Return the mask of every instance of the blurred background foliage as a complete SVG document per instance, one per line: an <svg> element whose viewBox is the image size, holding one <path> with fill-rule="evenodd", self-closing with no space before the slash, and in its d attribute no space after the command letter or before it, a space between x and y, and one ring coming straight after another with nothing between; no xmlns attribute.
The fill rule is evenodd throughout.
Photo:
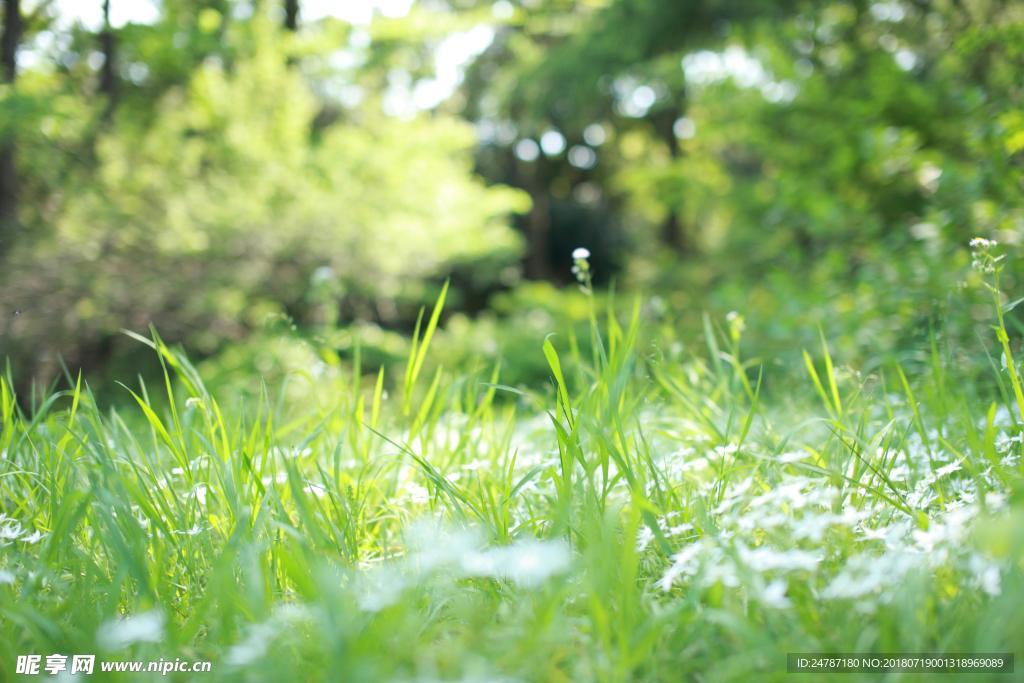
<svg viewBox="0 0 1024 683"><path fill-rule="evenodd" d="M0 355L9 359L19 386L56 379L62 365L84 368L95 382L145 373L151 353L119 332L156 326L164 338L182 344L225 384L255 372L272 379L296 370L336 372L355 361L367 372L403 357L419 311L449 279L453 285L432 360L447 366L501 360L504 383L535 383L547 377L538 339L583 328L590 306L570 275L572 249L587 246L602 306L614 286L617 304L630 305L639 292L646 325L666 353L700 335L702 313L740 312L758 354L784 361L825 332L845 360L876 363L923 347L941 319L943 334L973 336L986 319L970 280L967 241L977 234L1001 241L1013 256L1024 238L1024 8L1018 0L886 0L882 1L710 0L4 0L0 108ZM1014 292L1013 266L1004 287Z"/></svg>

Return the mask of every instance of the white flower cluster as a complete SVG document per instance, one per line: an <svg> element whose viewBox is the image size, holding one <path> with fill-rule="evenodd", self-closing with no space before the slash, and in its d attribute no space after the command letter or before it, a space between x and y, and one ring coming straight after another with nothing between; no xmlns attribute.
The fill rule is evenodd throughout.
<svg viewBox="0 0 1024 683"><path fill-rule="evenodd" d="M572 559L569 547L564 541L521 538L508 545L495 547L485 547L481 535L472 529L452 529L430 520L422 520L411 525L404 556L383 561L376 566L366 566L357 576L359 604L364 611L375 612L399 601L407 590L439 580L448 581L463 578L488 578L504 580L525 588L535 587L568 570Z"/></svg>
<svg viewBox="0 0 1024 683"><path fill-rule="evenodd" d="M1001 257L995 256L991 251L998 246L998 241L980 237L975 237L968 242L972 252L972 267L980 272L987 273L993 273Z"/></svg>
<svg viewBox="0 0 1024 683"><path fill-rule="evenodd" d="M0 513L0 547L11 544L11 542L18 541L29 544L36 544L47 535L37 530L31 531L22 526L22 524L4 513Z"/></svg>
<svg viewBox="0 0 1024 683"><path fill-rule="evenodd" d="M656 585L666 593L681 585L690 591L718 585L738 590L768 608L782 609L789 606L787 592L793 580L805 585L820 600L854 600L856 609L869 612L892 600L911 574L924 581L946 566L963 586L998 596L1004 566L969 543L976 519L1005 509L1007 498L990 466L982 472L967 473L960 459L931 449L916 434L896 453L877 453L890 461L889 485L876 480L880 494L857 488L837 488L835 480L825 475L799 475L786 472L774 481L751 476L720 482L712 471L675 468L678 485L691 488L696 498L718 501L711 510L713 525L695 525L673 510L658 520L658 531L678 548ZM785 468L798 467L807 453L793 452L773 459ZM638 533L637 546L641 551L652 547L656 533L645 527ZM998 441L1006 451L1020 443L1021 437L1001 435ZM979 485L986 491L983 505L978 497ZM930 443L938 443L938 434L928 434ZM691 460L699 457L693 450L685 452Z"/></svg>
<svg viewBox="0 0 1024 683"><path fill-rule="evenodd" d="M572 271L573 274L581 285L589 286L590 274L590 268L589 259L591 255L590 251L584 247L577 247L572 253L573 264Z"/></svg>

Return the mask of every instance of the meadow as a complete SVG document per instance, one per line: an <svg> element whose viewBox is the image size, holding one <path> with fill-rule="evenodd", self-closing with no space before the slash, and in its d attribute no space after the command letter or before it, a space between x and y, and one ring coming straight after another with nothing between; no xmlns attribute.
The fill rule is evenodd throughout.
<svg viewBox="0 0 1024 683"><path fill-rule="evenodd" d="M1024 653L1024 66L1024 2L1005 0L0 0L0 680L470 683L1022 680L985 660ZM813 664L848 654L858 672Z"/></svg>
<svg viewBox="0 0 1024 683"><path fill-rule="evenodd" d="M590 354L573 338L536 339L551 381L533 391L502 384L500 366L482 373L424 372L444 299L419 324L403 375L330 375L329 365L290 377L277 391L263 383L255 399L213 395L186 356L157 337L135 339L160 357L166 380L158 386L124 384L134 405L104 411L80 378L23 412L6 380L0 385L0 495L5 503L0 530L0 660L27 653L97 653L98 659L211 661L212 673L171 673L173 680L516 681L725 681L784 680L789 652L1012 652L1024 635L1024 510L1020 507L1023 398L1018 373L993 363L988 380L970 380L937 331L914 373L894 365L864 375L831 356L827 339L806 351L800 375L746 357L742 317L705 321L703 348L674 349L647 334L642 305L591 307ZM991 338L972 354L1003 349L1015 369L997 291ZM998 277L999 261L987 242L975 254L985 278ZM157 674L108 674L120 680L156 680ZM878 680L879 674L842 674L834 680ZM923 674L886 674L885 680L920 680Z"/></svg>

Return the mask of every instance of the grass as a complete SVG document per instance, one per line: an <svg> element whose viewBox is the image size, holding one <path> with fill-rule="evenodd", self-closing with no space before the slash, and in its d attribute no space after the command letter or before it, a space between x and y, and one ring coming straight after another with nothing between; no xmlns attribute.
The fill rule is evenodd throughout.
<svg viewBox="0 0 1024 683"><path fill-rule="evenodd" d="M994 365L992 382L974 383L960 366L964 350L947 348L935 334L925 363L909 368L889 366L864 377L831 357L827 342L805 352L806 376L778 377L743 356L742 319L706 324L702 352L667 351L672 340L649 339L638 306L627 321L592 311L593 354L584 359L574 339L537 340L551 370L551 385L532 389L501 385L500 367L474 376L422 371L438 321L439 301L396 384L384 373L328 391L310 377L302 407L288 406L264 386L260 401L236 407L210 392L186 357L155 336L147 340L166 368L162 387L128 386L137 409L105 412L80 379L24 414L5 379L0 381L0 679L12 678L17 654L95 653L104 660L210 660L213 673L170 675L176 680L511 681L741 681L786 679L786 652L1010 651L1024 641L1024 550L1019 377ZM1009 336L1000 309L996 337L1013 365ZM159 674L108 674L115 680L151 680ZM890 680L919 680L927 676L891 673Z"/></svg>

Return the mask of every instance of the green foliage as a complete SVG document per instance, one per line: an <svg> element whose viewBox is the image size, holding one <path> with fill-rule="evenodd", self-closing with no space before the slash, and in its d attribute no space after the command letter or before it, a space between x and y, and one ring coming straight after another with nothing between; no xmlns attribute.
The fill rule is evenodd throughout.
<svg viewBox="0 0 1024 683"><path fill-rule="evenodd" d="M494 64L483 57L479 68L498 72L499 78L468 83L480 107L469 112L486 122L509 116L518 134L506 142L496 135L487 143L485 173L522 184L535 194L590 205L621 215L632 257L624 262L626 283L661 295L677 313L689 307L794 309L779 320L779 337L840 317L850 319L832 332L843 337L861 335L858 353L880 348L897 351L942 308L950 272L961 272L967 240L979 234L1017 245L1022 239L1019 130L1020 92L1011 75L1024 67L1017 44L1024 20L1016 3L983 0L967 3L677 3L653 1L555 5L520 12L494 44ZM593 168L576 167L567 153L543 154L534 161L507 164L493 147L515 149L521 138L538 138L547 130L561 131L568 143L591 149L597 160ZM873 343L867 327L883 327L883 343ZM552 231L564 230L552 214Z"/></svg>
<svg viewBox="0 0 1024 683"><path fill-rule="evenodd" d="M495 282L501 270L514 260L521 245L506 223L508 213L525 209L524 196L512 189L486 185L470 174L473 138L468 126L450 117L385 118L370 108L326 126L317 122L321 107L299 69L289 65L282 41L262 18L227 34L238 42L230 66L210 58L195 67L186 83L159 96L147 120L133 120L125 114L95 138L93 174L47 200L57 203L46 225L14 247L3 275L2 307L24 313L5 322L5 351L20 359L22 367L63 352L75 363L88 362L90 347L108 342L121 328L142 329L154 322L170 337L206 354L263 327L269 316L303 313L328 284L335 301L345 296L347 319L373 317L394 324L403 300L414 306L424 298L424 281L455 268L484 264L481 283Z"/></svg>

